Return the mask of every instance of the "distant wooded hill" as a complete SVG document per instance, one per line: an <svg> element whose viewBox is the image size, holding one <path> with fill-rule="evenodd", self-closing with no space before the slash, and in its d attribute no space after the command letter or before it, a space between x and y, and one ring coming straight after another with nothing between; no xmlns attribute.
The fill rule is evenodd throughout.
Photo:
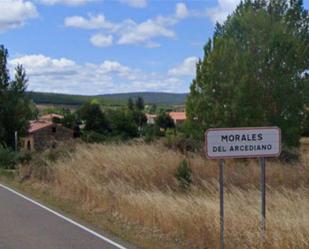
<svg viewBox="0 0 309 249"><path fill-rule="evenodd" d="M110 94L91 96L76 95L62 94L53 93L31 92L27 92L32 100L37 104L44 104L67 105L80 105L84 103L89 101L96 100L105 105L110 105L117 106L126 104L129 97L134 99L139 96L143 97L146 104L167 105L183 105L187 96L187 93L179 94L174 93L152 92L140 92L128 93Z"/></svg>

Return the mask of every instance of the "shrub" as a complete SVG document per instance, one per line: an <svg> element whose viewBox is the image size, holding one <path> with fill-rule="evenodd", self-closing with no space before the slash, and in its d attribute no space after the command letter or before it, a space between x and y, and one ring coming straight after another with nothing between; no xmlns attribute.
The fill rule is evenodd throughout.
<svg viewBox="0 0 309 249"><path fill-rule="evenodd" d="M88 143L101 143L105 141L106 139L106 135L103 135L103 134L92 131L84 131L81 137L83 141L84 141Z"/></svg>
<svg viewBox="0 0 309 249"><path fill-rule="evenodd" d="M190 186L192 182L192 171L188 164L186 160L183 160L178 167L176 171L175 176L177 179L181 188L184 190L188 189Z"/></svg>
<svg viewBox="0 0 309 249"><path fill-rule="evenodd" d="M31 159L32 161L32 156L31 152L27 151L22 151L20 152L19 153L19 160L21 164L26 164L30 163Z"/></svg>
<svg viewBox="0 0 309 249"><path fill-rule="evenodd" d="M144 137L144 141L147 143L154 141L156 138L160 137L161 134L160 129L158 126L154 125L148 125L144 127L142 134Z"/></svg>
<svg viewBox="0 0 309 249"><path fill-rule="evenodd" d="M283 146L282 149L282 151L279 158L281 162L289 164L291 164L299 162L300 157L300 153L299 149L295 148L289 148L285 146Z"/></svg>
<svg viewBox="0 0 309 249"><path fill-rule="evenodd" d="M15 152L9 148L8 148L1 146L0 149L0 168L9 169L14 169L17 164L19 161L19 154Z"/></svg>
<svg viewBox="0 0 309 249"><path fill-rule="evenodd" d="M196 152L200 151L201 147L201 141L195 139L191 137L187 137L183 134L178 132L176 133L169 130L167 130L166 135L165 146L172 149L178 150L183 153L190 152Z"/></svg>

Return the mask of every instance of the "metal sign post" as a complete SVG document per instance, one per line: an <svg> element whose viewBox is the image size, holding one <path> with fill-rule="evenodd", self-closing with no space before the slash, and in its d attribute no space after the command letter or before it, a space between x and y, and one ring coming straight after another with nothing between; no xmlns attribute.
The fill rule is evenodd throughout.
<svg viewBox="0 0 309 249"><path fill-rule="evenodd" d="M18 147L18 133L19 132L15 131L14 136L15 142L14 140L15 144L15 150L17 153Z"/></svg>
<svg viewBox="0 0 309 249"><path fill-rule="evenodd" d="M219 171L220 171L219 175L220 193L220 249L224 249L224 160L221 159L219 162Z"/></svg>
<svg viewBox="0 0 309 249"><path fill-rule="evenodd" d="M261 234L261 238L264 239L265 232L266 228L266 190L265 182L266 178L265 169L265 158L261 157L263 158L259 158L260 170L261 170L260 175L260 183L261 201L261 217L260 224Z"/></svg>
<svg viewBox="0 0 309 249"><path fill-rule="evenodd" d="M281 152L281 130L277 127L261 127L251 128L245 127L247 128L226 128L210 129L205 132L205 149L206 154L209 159L220 159L219 163L220 205L220 249L224 249L224 158L259 158L259 162L261 171L260 178L261 204L261 209L260 228L262 241L264 241L266 225L266 205L265 170L265 157L278 157Z"/></svg>

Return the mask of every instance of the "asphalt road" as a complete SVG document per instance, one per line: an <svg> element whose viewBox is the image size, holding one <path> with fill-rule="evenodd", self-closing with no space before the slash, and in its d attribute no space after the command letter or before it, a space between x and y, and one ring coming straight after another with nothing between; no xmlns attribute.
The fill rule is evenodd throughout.
<svg viewBox="0 0 309 249"><path fill-rule="evenodd" d="M0 249L130 249L121 244L102 235L48 208L11 190L0 184Z"/></svg>

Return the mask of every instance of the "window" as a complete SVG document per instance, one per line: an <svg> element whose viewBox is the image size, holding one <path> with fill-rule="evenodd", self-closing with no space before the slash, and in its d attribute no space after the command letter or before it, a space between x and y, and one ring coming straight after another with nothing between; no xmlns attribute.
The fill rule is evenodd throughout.
<svg viewBox="0 0 309 249"><path fill-rule="evenodd" d="M53 127L52 128L52 133L56 133L56 126L55 126Z"/></svg>
<svg viewBox="0 0 309 249"><path fill-rule="evenodd" d="M27 142L27 150L31 151L31 141L29 139Z"/></svg>

